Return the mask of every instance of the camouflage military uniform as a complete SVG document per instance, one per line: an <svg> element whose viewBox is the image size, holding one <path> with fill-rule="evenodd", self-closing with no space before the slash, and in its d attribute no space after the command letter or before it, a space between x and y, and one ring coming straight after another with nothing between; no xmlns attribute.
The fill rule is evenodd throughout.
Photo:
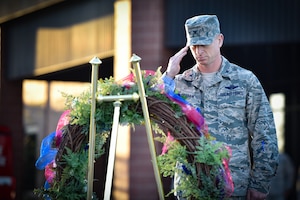
<svg viewBox="0 0 300 200"><path fill-rule="evenodd" d="M219 141L226 143L232 149L232 156L229 163L234 183L234 191L233 196L240 197L246 196L248 187L264 193L268 193L271 177L273 177L278 165L278 151L276 134L273 116L268 100L262 87L256 76L250 71L242 68L229 62L226 58L222 57L222 65L220 69L206 86L202 85L203 78L196 66L175 77L174 81L165 75L163 77L167 89L175 90L196 107L200 107L209 128L209 133ZM251 160L253 160L252 169L251 168ZM250 154L249 145L252 150Z"/></svg>

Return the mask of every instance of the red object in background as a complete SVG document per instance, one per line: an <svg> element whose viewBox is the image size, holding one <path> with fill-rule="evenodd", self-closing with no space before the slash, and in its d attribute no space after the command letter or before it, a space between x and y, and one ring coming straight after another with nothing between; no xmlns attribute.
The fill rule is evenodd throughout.
<svg viewBox="0 0 300 200"><path fill-rule="evenodd" d="M4 126L0 126L0 196L1 200L10 200L14 199L15 195L16 183L15 178L13 174L13 161L12 152L13 148L12 145L12 141L10 129Z"/></svg>

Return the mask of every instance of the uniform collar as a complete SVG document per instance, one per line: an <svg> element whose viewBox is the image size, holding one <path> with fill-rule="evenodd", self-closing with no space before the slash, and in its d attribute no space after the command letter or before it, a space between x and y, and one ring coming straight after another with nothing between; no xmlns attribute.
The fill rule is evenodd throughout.
<svg viewBox="0 0 300 200"><path fill-rule="evenodd" d="M199 88L201 87L202 77L202 76L196 65L195 65L190 69L186 70L183 74L183 79L184 79L189 82L193 82L192 83L195 87ZM224 57L222 55L222 61L220 69L216 74L213 79L211 83L212 83L212 85L217 83L223 80L225 77L230 78L231 74L231 70L229 61Z"/></svg>
<svg viewBox="0 0 300 200"><path fill-rule="evenodd" d="M230 63L223 55L222 57L222 63L220 69L218 73L223 77L225 77L230 78L232 74L231 71L232 73L232 68L230 67Z"/></svg>

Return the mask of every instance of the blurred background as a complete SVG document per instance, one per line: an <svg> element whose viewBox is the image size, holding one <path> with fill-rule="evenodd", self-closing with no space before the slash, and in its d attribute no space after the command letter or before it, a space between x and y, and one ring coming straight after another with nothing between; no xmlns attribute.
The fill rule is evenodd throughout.
<svg viewBox="0 0 300 200"><path fill-rule="evenodd" d="M219 18L222 32L225 38L221 53L231 61L254 72L260 80L270 100L275 117L280 150L283 154L288 156L290 166L286 168L281 164L285 180L279 180L276 187L280 187L287 194L285 199L297 199L300 186L298 180L300 131L298 126L300 122L300 80L298 76L298 59L300 43L299 13L300 5L299 0L254 0L250 1L238 0L111 0L1 0L0 5L0 52L0 177L0 200L13 199L35 199L32 193L34 188L42 187L45 181L44 172L36 169L34 165L39 155L40 145L43 138L55 130L59 118L65 108L62 92L77 95L89 88L91 73L90 61L95 55L103 61L99 68L99 79L112 76L117 80L127 75L131 66L129 60L133 52L142 58L141 68L155 70L160 66L165 70L170 56L186 45L184 23L187 18L201 14L216 14ZM119 135L112 192L112 199L159 199L144 127L137 127L134 131L124 127ZM101 198L103 191L103 184L106 161L106 155L96 162L95 175L99 181L95 182L94 189ZM182 62L183 70L194 65L192 55L188 54ZM171 180L163 179L165 193L170 190ZM279 184L289 180L291 184Z"/></svg>

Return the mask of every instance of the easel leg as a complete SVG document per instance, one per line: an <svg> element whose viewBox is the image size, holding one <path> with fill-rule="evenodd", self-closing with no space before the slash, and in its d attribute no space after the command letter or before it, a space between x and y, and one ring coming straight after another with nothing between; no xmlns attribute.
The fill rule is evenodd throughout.
<svg viewBox="0 0 300 200"><path fill-rule="evenodd" d="M92 65L92 72L91 79L92 84L91 91L91 107L90 120L89 141L89 145L88 166L88 174L87 195L87 200L91 200L92 198L93 189L94 169L94 165L95 145L95 136L96 132L95 119L96 99L95 96L97 88L98 74L98 66L102 63L100 59L96 57L94 57L90 62Z"/></svg>
<svg viewBox="0 0 300 200"><path fill-rule="evenodd" d="M106 179L104 195L104 200L109 200L111 195L111 191L112 185L113 174L115 159L116 147L118 131L119 121L120 111L121 103L120 101L116 101L115 103L114 101L114 111L113 124L112 129L110 142L109 155L107 168Z"/></svg>
<svg viewBox="0 0 300 200"><path fill-rule="evenodd" d="M138 56L134 54L131 59L131 61L133 64L134 69L137 83L138 84L139 94L143 112L145 123L146 130L150 153L151 155L152 163L158 191L160 200L164 200L164 194L160 175L156 156L156 151L154 143L153 135L152 134L151 125L147 103L145 91L140 68L139 61L142 59L138 57Z"/></svg>

